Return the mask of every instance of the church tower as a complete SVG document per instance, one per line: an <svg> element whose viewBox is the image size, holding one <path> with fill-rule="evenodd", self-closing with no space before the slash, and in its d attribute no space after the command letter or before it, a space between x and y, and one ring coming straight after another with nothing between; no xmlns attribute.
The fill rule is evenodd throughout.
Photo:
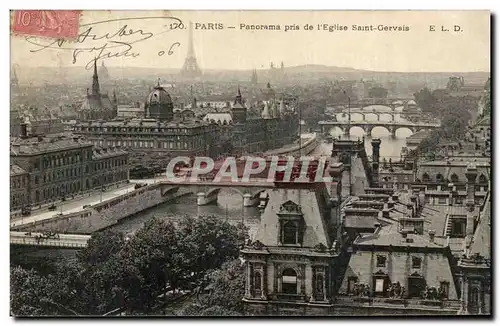
<svg viewBox="0 0 500 326"><path fill-rule="evenodd" d="M182 77L193 78L200 77L202 74L201 69L199 68L195 54L193 40L193 25L191 21L189 27L189 33L188 50L187 54L181 73Z"/></svg>
<svg viewBox="0 0 500 326"><path fill-rule="evenodd" d="M94 70L93 74L92 91L91 95L99 95L100 93L100 89L98 76L97 69L97 60L94 60Z"/></svg>
<svg viewBox="0 0 500 326"><path fill-rule="evenodd" d="M237 123L244 123L246 122L246 118L247 110L245 106L244 107L240 89L238 86L238 90L237 95L234 102L232 106L232 117L234 122Z"/></svg>

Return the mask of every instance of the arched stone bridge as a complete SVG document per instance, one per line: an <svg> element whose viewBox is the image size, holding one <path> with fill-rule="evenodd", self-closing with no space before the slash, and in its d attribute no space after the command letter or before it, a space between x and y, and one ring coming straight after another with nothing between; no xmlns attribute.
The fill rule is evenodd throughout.
<svg viewBox="0 0 500 326"><path fill-rule="evenodd" d="M380 121L381 116L388 116L390 117L390 121L394 121L397 114L401 114L401 112L389 111L366 110L356 109L351 109L349 115L349 110L343 109L341 113L346 116L348 120L352 120L352 115L355 114L361 115L363 120L366 120L366 116L370 114L374 115L377 117L377 121ZM339 113L338 113L334 116L338 116Z"/></svg>
<svg viewBox="0 0 500 326"><path fill-rule="evenodd" d="M186 180L181 182L164 181L160 181L162 194L170 194L177 191L182 188L190 190L197 195L197 206L207 205L216 201L220 190L224 188L233 190L239 194L240 194L243 199L243 205L246 207L254 206L259 202L260 194L264 191L275 187L273 182L268 182L264 179L251 179L247 182L240 182L222 181L218 182L210 181L190 181L188 177Z"/></svg>
<svg viewBox="0 0 500 326"><path fill-rule="evenodd" d="M440 127L440 123L421 123L399 122L393 121L389 122L381 121L372 122L368 121L335 121L332 120L328 121L321 121L318 123L321 127L322 134L330 134L331 128L338 127L342 130L343 134L348 135L351 127L359 127L363 129L365 133L365 135L370 136L373 128L378 127L383 127L387 129L394 138L397 130L401 128L406 128L410 129L414 133L423 130L428 130L435 129Z"/></svg>
<svg viewBox="0 0 500 326"><path fill-rule="evenodd" d="M336 107L342 107L347 110L350 105L351 108L355 108L362 109L371 106L378 105L382 106L386 106L390 108L394 111L398 107L404 106L402 107L408 108L409 104L413 99L405 98L366 98L353 102L349 102L333 105Z"/></svg>

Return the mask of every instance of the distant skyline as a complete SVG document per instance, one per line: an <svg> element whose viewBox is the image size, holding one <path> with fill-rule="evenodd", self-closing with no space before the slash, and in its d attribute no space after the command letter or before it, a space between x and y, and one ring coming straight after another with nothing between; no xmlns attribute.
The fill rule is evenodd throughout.
<svg viewBox="0 0 500 326"><path fill-rule="evenodd" d="M165 26L178 21L164 17L177 17L188 27L190 21L203 24L214 23L224 24L224 30L194 30L194 47L198 63L202 70L236 70L267 69L272 61L278 69L282 60L286 67L316 65L382 72L490 72L490 14L486 11L406 11L402 12L372 11L195 11L170 12L161 11L84 11L80 24L119 18L149 17L148 20L125 20L103 24L93 25L92 34L100 36L113 34L126 25L121 34L142 29L144 34L151 32L157 36L132 44L134 35L110 39L121 43L120 53L127 47L124 43L130 43L132 47L128 52L139 54L135 57L125 57L105 59L105 65L109 67L123 67L181 69L186 55L188 35L187 29L165 32ZM77 54L73 65L74 50L46 49L33 53L29 52L40 48L28 43L22 36L11 36L11 63L29 67L43 66L48 67L83 67L98 53L85 51ZM352 25L395 26L411 29L405 32L373 31L307 31L302 29L306 23L316 27L322 23L333 25L344 25L351 29ZM239 24L269 24L278 25L282 28L286 25L296 24L301 31L239 30ZM459 25L463 32L429 32L430 24L440 31L442 25L450 29L455 25ZM104 44L102 40L89 42L89 38L78 47L100 47ZM67 43L62 46L76 47ZM83 32L85 27L81 26L79 31ZM172 49L172 55L166 54ZM228 26L237 27L231 30Z"/></svg>

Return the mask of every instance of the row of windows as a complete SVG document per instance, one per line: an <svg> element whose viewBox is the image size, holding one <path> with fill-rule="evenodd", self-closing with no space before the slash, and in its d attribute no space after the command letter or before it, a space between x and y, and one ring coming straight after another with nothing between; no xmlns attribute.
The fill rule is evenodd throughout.
<svg viewBox="0 0 500 326"><path fill-rule="evenodd" d="M43 174L43 182L50 182L62 180L68 178L77 177L81 177L82 168L78 167L57 171L53 171ZM99 171L105 169L109 169L125 165L127 164L127 160L123 159L113 159L102 162L95 162L94 167L94 171ZM36 174L34 177L34 184L38 186L40 179ZM89 166L85 166L84 170L85 174L89 174Z"/></svg>
<svg viewBox="0 0 500 326"><path fill-rule="evenodd" d="M42 202L49 200L53 200L76 193L80 191L86 190L110 183L116 182L127 179L127 172L120 172L118 173L114 173L98 178L87 179L85 182L85 189L82 189L80 181L75 181L70 183L66 183L58 186L54 186L49 188L44 188L42 191L38 190L35 191L35 203Z"/></svg>
<svg viewBox="0 0 500 326"><path fill-rule="evenodd" d="M25 204L26 196L25 194L11 194L11 209L23 206Z"/></svg>
<svg viewBox="0 0 500 326"><path fill-rule="evenodd" d="M16 189L21 189L26 187L27 185L27 178L23 177L16 177L12 178L11 176L11 188Z"/></svg>
<svg viewBox="0 0 500 326"><path fill-rule="evenodd" d="M127 164L127 160L123 159L107 159L109 160L98 162L94 162L94 171L98 171L104 169L110 169L110 168L122 166Z"/></svg>
<svg viewBox="0 0 500 326"><path fill-rule="evenodd" d="M376 267L386 267L387 263L387 257L383 255L377 255L376 263ZM411 259L412 263L411 268L413 268L417 269L421 268L422 260L422 258L420 257L412 256Z"/></svg>
<svg viewBox="0 0 500 326"><path fill-rule="evenodd" d="M44 168L51 168L63 166L73 164L79 163L81 158L80 156L80 152L67 152L62 154L47 155L40 159L35 161L35 169L39 169L41 165ZM91 151L83 151L83 160L89 160L93 157Z"/></svg>
<svg viewBox="0 0 500 326"><path fill-rule="evenodd" d="M482 173L479 177L479 181L480 183L484 183L488 182L488 181L487 177L483 174ZM444 180L444 178L442 174L438 173L435 177L435 180L438 182L443 182ZM457 175L456 174L452 174L450 178L450 181L453 182L459 182L459 179ZM431 181L431 178L428 173L424 173L422 177L422 180L425 181Z"/></svg>
<svg viewBox="0 0 500 326"><path fill-rule="evenodd" d="M189 142L191 143L185 142L158 142L156 148L155 141L131 141L133 140L113 141L93 140L94 145L99 146L120 146L132 148L153 148L176 149L183 149L196 148L201 147L203 144L200 139L196 142Z"/></svg>
<svg viewBox="0 0 500 326"><path fill-rule="evenodd" d="M76 128L81 131L98 132L115 132L136 133L166 133L185 134L189 134L195 131L198 132L200 128L204 128L204 125L199 127L191 128L156 128L134 127L84 127Z"/></svg>

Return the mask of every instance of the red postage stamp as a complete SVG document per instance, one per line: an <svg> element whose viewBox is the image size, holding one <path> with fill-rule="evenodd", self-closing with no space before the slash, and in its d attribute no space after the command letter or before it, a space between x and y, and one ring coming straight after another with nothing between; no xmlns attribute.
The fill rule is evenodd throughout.
<svg viewBox="0 0 500 326"><path fill-rule="evenodd" d="M12 25L12 32L19 34L52 38L65 39L77 38L79 31L79 19L81 10L16 10L14 13L14 17Z"/></svg>

